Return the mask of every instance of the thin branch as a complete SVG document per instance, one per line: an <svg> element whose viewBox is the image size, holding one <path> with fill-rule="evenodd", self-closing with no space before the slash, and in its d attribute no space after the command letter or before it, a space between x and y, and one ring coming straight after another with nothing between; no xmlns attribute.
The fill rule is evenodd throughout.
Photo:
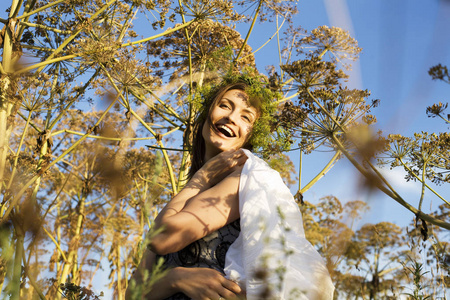
<svg viewBox="0 0 450 300"><path fill-rule="evenodd" d="M245 39L234 61L235 62L238 60L242 53L244 49L247 44L249 38L255 24L260 11L262 6L263 0L260 0L257 8L254 15L252 23L248 31Z"/></svg>
<svg viewBox="0 0 450 300"><path fill-rule="evenodd" d="M67 262L67 259L64 252L61 248L59 244L55 239L47 230L43 225L42 228L47 235L52 241L55 245L57 247L58 251L65 262Z"/></svg>
<svg viewBox="0 0 450 300"><path fill-rule="evenodd" d="M419 202L418 209L421 210L424 198L425 192L425 181L426 167L426 163L424 160L423 164L422 175L422 179L421 196ZM423 145L422 146L423 148Z"/></svg>
<svg viewBox="0 0 450 300"><path fill-rule="evenodd" d="M23 21L19 21L19 24L22 25L29 27L32 27L44 29L50 31L57 33L64 34L68 34L66 35L72 34L72 32L67 30L62 30L58 29L48 26L45 25L32 23Z"/></svg>
<svg viewBox="0 0 450 300"><path fill-rule="evenodd" d="M67 60L74 58L79 57L79 55L66 55L68 56L64 56L56 58L55 58L48 60L48 59L44 61L30 66L16 71L15 74L21 74L30 71L34 69L39 68L37 71L40 72L41 69L47 65L57 62Z"/></svg>
<svg viewBox="0 0 450 300"><path fill-rule="evenodd" d="M8 190L9 190L14 179L17 168L18 158L19 158L19 154L21 150L25 137L27 131L30 123L31 117L31 112L30 110L27 120L26 118L26 123L22 133L20 141L16 152L14 156L15 156L13 165L12 166L13 169L12 170L8 184L6 188Z"/></svg>
<svg viewBox="0 0 450 300"><path fill-rule="evenodd" d="M61 3L65 2L65 0L57 0L57 1L50 3L39 8L30 12L26 13L21 16L18 16L17 19L23 19L39 12L43 11L48 8Z"/></svg>
<svg viewBox="0 0 450 300"><path fill-rule="evenodd" d="M251 53L241 58L235 60L237 61L242 60L252 55L253 55L259 51L271 41L274 37L279 35L279 31L283 25L286 19L284 19L280 27L277 23L277 29L275 33L262 45L257 49ZM281 55L280 57L280 65L281 63ZM277 21L278 23L278 18Z"/></svg>
<svg viewBox="0 0 450 300"><path fill-rule="evenodd" d="M118 47L125 47L134 45L142 43L161 37L184 28L188 26L193 22L196 20L194 19L186 23L171 29L169 29L159 34L140 40L123 44Z"/></svg>
<svg viewBox="0 0 450 300"><path fill-rule="evenodd" d="M91 129L89 129L87 133L78 140L62 153L60 156L44 167L41 170L40 174L35 175L31 179L26 182L11 201L9 206L5 213L2 217L0 224L4 224L8 219L8 217L12 210L15 206L24 193L28 190L28 187L36 181L46 171L52 167L61 160L72 151L83 141L87 138L96 126L98 126L116 102L118 98L116 97L110 104Z"/></svg>
<svg viewBox="0 0 450 300"><path fill-rule="evenodd" d="M384 186L378 181L375 181L374 183L378 189L379 189L394 200L417 216L419 218L423 220L443 228L450 230L450 224L426 214L412 206L397 194L395 194ZM332 138L336 145L339 149L360 172L363 175L369 180L373 180L373 176L357 162L354 158L345 148L336 136L332 134Z"/></svg>
<svg viewBox="0 0 450 300"><path fill-rule="evenodd" d="M399 160L403 166L403 167L407 169L409 173L415 177L418 181L424 183L427 188L443 201L447 204L450 205L450 202L449 202L439 194L432 188L427 184L422 181L409 167L405 164L401 158L399 158Z"/></svg>
<svg viewBox="0 0 450 300"><path fill-rule="evenodd" d="M310 188L326 174L333 166L337 161L341 153L342 152L338 150L328 163L312 180L301 189L300 188L300 193L302 193L302 194L308 190Z"/></svg>
<svg viewBox="0 0 450 300"><path fill-rule="evenodd" d="M281 27L279 25L278 17L279 15L277 13L276 19L276 23L277 29L276 33L277 39L277 43L279 58L279 66L283 65L282 64L281 46L280 36L279 35L279 31ZM280 80L282 83L284 76L284 72L280 67ZM284 21L283 22L284 24Z"/></svg>
<svg viewBox="0 0 450 300"><path fill-rule="evenodd" d="M155 139L155 137L151 137L133 138L118 138L102 136L88 134L87 137L101 140L114 141L119 141L117 142L125 141L129 141L148 140ZM66 129L52 133L51 135L54 136L58 135L62 133L68 133L81 136L85 136L86 134L81 132L77 132L72 130Z"/></svg>
<svg viewBox="0 0 450 300"><path fill-rule="evenodd" d="M72 34L72 35L65 39L63 43L61 43L59 47L42 63L44 63L47 61L51 60L58 54L73 40L77 37L79 33L80 33L84 30L84 26L79 26L81 27ZM86 22L89 23L93 21L96 17L102 13L110 6L118 0L111 0L103 6L90 17ZM38 72L42 71L45 65L44 65L40 67L37 71Z"/></svg>
<svg viewBox="0 0 450 300"><path fill-rule="evenodd" d="M175 177L171 162L168 156L167 151L163 150L160 151L164 154L163 155L168 169L170 179L171 179L172 188L174 195L177 193L177 189L175 181ZM130 107L129 112L152 134L155 138L158 136L156 132ZM105 73L116 92L117 92L118 98L121 97L122 101L126 102L123 95L115 83L113 79L107 70L103 68L103 70ZM157 143L163 148L164 148L163 144L161 140L157 139Z"/></svg>
<svg viewBox="0 0 450 300"><path fill-rule="evenodd" d="M154 149L165 150L172 151L176 151L181 152L185 151L185 152L189 150L183 149L171 148L165 147L163 148L158 146L146 145L146 147Z"/></svg>

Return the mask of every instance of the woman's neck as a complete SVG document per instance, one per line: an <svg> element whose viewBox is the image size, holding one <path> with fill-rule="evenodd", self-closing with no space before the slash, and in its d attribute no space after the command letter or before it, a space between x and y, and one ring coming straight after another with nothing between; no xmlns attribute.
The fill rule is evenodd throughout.
<svg viewBox="0 0 450 300"><path fill-rule="evenodd" d="M223 151L218 150L214 151L210 150L206 150L205 153L203 161L203 163L205 163L209 160L217 155Z"/></svg>

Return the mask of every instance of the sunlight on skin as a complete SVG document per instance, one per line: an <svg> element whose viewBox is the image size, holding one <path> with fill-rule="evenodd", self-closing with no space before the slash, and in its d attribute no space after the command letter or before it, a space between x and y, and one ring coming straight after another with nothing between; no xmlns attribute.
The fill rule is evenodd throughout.
<svg viewBox="0 0 450 300"><path fill-rule="evenodd" d="M223 151L241 148L245 144L249 137L252 129L253 124L257 118L257 110L253 107L249 106L246 94L239 90L230 90L225 93L223 97L211 111L210 116L205 123L202 132L205 142L206 152L205 157L205 161L207 161L216 155Z"/></svg>
<svg viewBox="0 0 450 300"><path fill-rule="evenodd" d="M254 123L258 117L258 111L248 104L248 96L241 90L232 89L226 92L210 111L209 116L202 129L202 134L205 140L205 165L198 171L181 192L172 199L160 213L155 221L157 227L164 226L164 231L153 238L152 243L152 249L159 254L172 253L234 221L239 217L239 209L238 192L240 173L246 160L245 154L239 148L243 147L248 140Z"/></svg>

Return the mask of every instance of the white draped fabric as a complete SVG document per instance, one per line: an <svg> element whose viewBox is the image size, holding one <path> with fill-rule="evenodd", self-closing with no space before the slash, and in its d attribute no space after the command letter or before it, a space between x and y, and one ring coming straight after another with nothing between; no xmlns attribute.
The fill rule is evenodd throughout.
<svg viewBox="0 0 450 300"><path fill-rule="evenodd" d="M248 300L260 299L263 294L270 290L271 299L333 299L334 287L321 256L305 238L302 222L301 213L291 193L280 177L279 173L269 167L266 162L253 155L250 151L244 150L248 157L241 174L239 192L240 218L241 232L237 239L230 247L226 255L225 272L228 278L237 282L246 290Z"/></svg>

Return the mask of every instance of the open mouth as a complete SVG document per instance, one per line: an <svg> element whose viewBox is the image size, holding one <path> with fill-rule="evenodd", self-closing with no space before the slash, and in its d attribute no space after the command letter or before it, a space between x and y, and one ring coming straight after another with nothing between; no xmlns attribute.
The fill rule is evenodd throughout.
<svg viewBox="0 0 450 300"><path fill-rule="evenodd" d="M217 130L221 133L227 137L235 137L235 135L233 131L231 129L224 125L216 125Z"/></svg>

